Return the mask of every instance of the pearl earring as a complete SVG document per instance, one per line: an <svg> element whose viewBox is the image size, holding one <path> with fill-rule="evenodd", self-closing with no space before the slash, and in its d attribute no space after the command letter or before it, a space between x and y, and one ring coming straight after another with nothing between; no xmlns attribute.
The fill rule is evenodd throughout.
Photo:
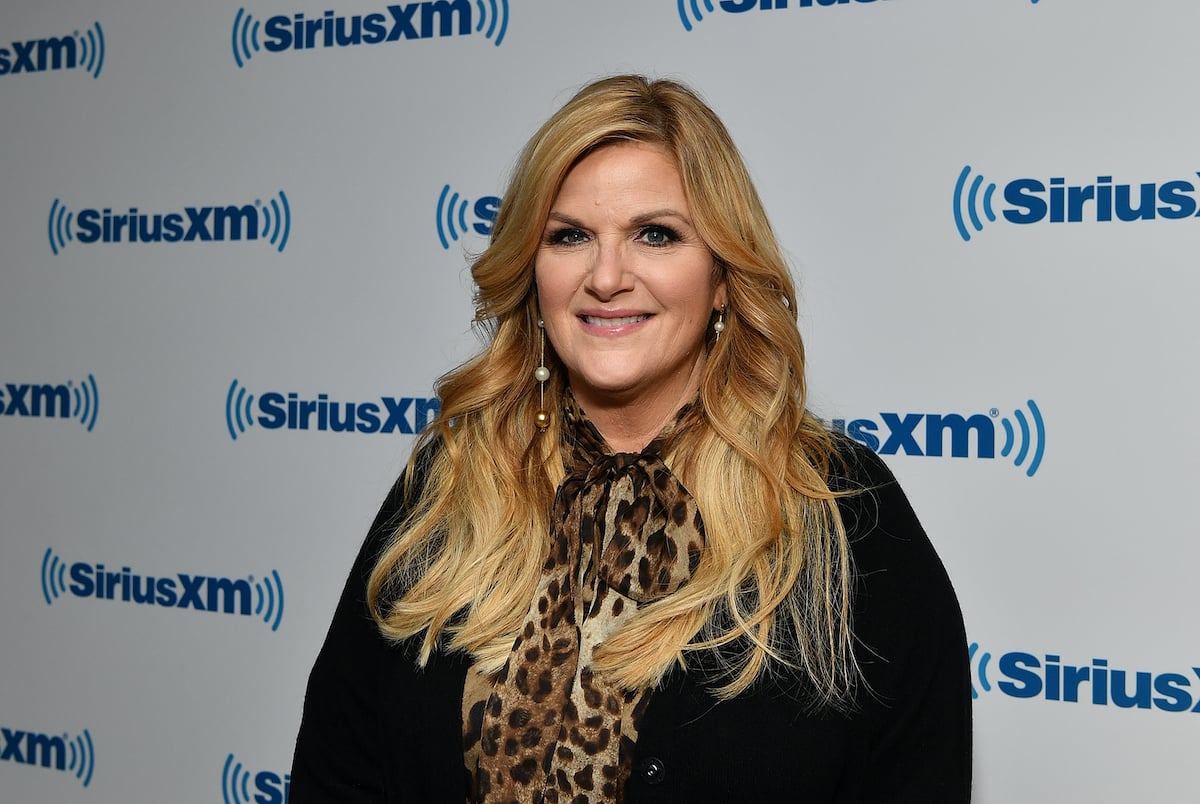
<svg viewBox="0 0 1200 804"><path fill-rule="evenodd" d="M719 339L720 335L725 329L724 315L725 313L725 306L723 305L718 312L718 318L713 324L713 330L715 334L714 340Z"/></svg>
<svg viewBox="0 0 1200 804"><path fill-rule="evenodd" d="M539 431L543 431L549 426L549 415L545 408L544 396L545 382L550 378L550 371L545 365L545 343L544 322L540 317L538 321L539 335L539 364L533 372L534 379L538 382L539 408L535 416L535 424Z"/></svg>

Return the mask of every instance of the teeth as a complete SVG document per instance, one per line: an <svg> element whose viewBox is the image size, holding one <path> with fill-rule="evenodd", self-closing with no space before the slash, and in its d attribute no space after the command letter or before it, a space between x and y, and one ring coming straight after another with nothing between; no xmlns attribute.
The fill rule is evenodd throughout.
<svg viewBox="0 0 1200 804"><path fill-rule="evenodd" d="M584 321L590 325L605 327L615 327L632 324L648 319L649 315L640 315L617 318L604 318L592 316L583 316Z"/></svg>

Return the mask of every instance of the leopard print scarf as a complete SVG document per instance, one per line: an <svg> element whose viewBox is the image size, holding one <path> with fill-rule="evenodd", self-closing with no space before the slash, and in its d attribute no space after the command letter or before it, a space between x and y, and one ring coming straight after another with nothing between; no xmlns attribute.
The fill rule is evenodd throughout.
<svg viewBox="0 0 1200 804"><path fill-rule="evenodd" d="M469 802L514 802L544 804L620 801L631 764L638 721L649 697L649 690L624 690L591 669L593 650L627 621L639 608L674 592L688 581L699 562L705 530L695 501L658 455L674 424L640 453L613 453L568 393L563 412L563 440L566 474L555 495L551 524L551 545L536 592L507 664L493 680L471 671L464 694L464 741L470 787Z"/></svg>

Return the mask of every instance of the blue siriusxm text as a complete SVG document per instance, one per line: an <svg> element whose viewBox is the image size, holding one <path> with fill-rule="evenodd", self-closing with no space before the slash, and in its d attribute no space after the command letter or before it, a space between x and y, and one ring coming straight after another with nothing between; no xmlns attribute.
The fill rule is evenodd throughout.
<svg viewBox="0 0 1200 804"><path fill-rule="evenodd" d="M164 577L134 573L128 565L111 571L103 564L77 562L70 565L68 572L70 582L67 588L75 597L100 599L166 607L189 608L196 610L248 616L252 614L252 579L236 579L179 573Z"/></svg>
<svg viewBox="0 0 1200 804"><path fill-rule="evenodd" d="M184 207L180 213L144 213L132 206L125 212L114 213L110 208L80 210L76 219L78 240L82 243L110 243L127 242L134 243L212 241L258 239L258 212L254 205L230 206Z"/></svg>
<svg viewBox="0 0 1200 804"><path fill-rule="evenodd" d="M1061 654L1046 653L1039 655L1022 651L1010 651L999 656L991 671L991 655L980 650L976 643L970 648L974 667L973 690L976 697L994 689L1009 697L1113 707L1124 709L1155 710L1172 713L1200 713L1200 667L1192 667L1184 672L1156 672L1121 668L1105 657L1082 662L1064 661Z"/></svg>
<svg viewBox="0 0 1200 804"><path fill-rule="evenodd" d="M267 429L312 430L340 432L415 434L436 417L440 409L440 401L435 398L425 398L381 396L377 402L342 402L331 400L328 394L321 393L314 399L303 399L296 393L268 392L259 397L257 423Z"/></svg>
<svg viewBox="0 0 1200 804"><path fill-rule="evenodd" d="M54 417L69 418L71 414L71 388L66 384L56 384L6 383L0 393L0 414L11 417Z"/></svg>
<svg viewBox="0 0 1200 804"><path fill-rule="evenodd" d="M464 36L472 34L472 8L469 0L439 1L388 5L382 13L339 15L328 9L319 17L307 17L301 12L293 16L277 15L266 20L264 48L270 52L397 42L403 39L426 39L435 37Z"/></svg>
<svg viewBox="0 0 1200 804"><path fill-rule="evenodd" d="M75 69L77 64L76 41L74 37L69 36L12 43L11 48L0 48L0 75L38 72L63 69Z"/></svg>
<svg viewBox="0 0 1200 804"><path fill-rule="evenodd" d="M1008 221L1016 224L1080 222L1087 220L1106 222L1115 220L1128 222L1160 218L1173 220L1200 216L1196 197L1197 185L1189 180L1173 180L1160 183L1146 182L1137 184L1115 183L1111 175L1101 175L1091 184L1070 184L1063 178L1050 178L1047 182L1033 178L1016 179L1006 184L1003 197L1010 207L1002 212Z"/></svg>

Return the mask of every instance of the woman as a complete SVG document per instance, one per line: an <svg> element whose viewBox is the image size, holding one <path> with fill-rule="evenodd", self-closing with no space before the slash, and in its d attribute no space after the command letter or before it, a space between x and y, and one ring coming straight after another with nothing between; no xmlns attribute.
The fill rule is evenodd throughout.
<svg viewBox="0 0 1200 804"><path fill-rule="evenodd" d="M834 437L805 409L804 360L792 282L747 171L722 123L693 93L677 83L621 75L584 88L542 127L520 157L486 250L474 265L478 320L491 336L484 351L440 380L441 413L383 507L362 549L309 682L292 777L291 802L660 801L960 802L970 799L970 690L962 618L946 575L900 489L872 452Z"/></svg>

